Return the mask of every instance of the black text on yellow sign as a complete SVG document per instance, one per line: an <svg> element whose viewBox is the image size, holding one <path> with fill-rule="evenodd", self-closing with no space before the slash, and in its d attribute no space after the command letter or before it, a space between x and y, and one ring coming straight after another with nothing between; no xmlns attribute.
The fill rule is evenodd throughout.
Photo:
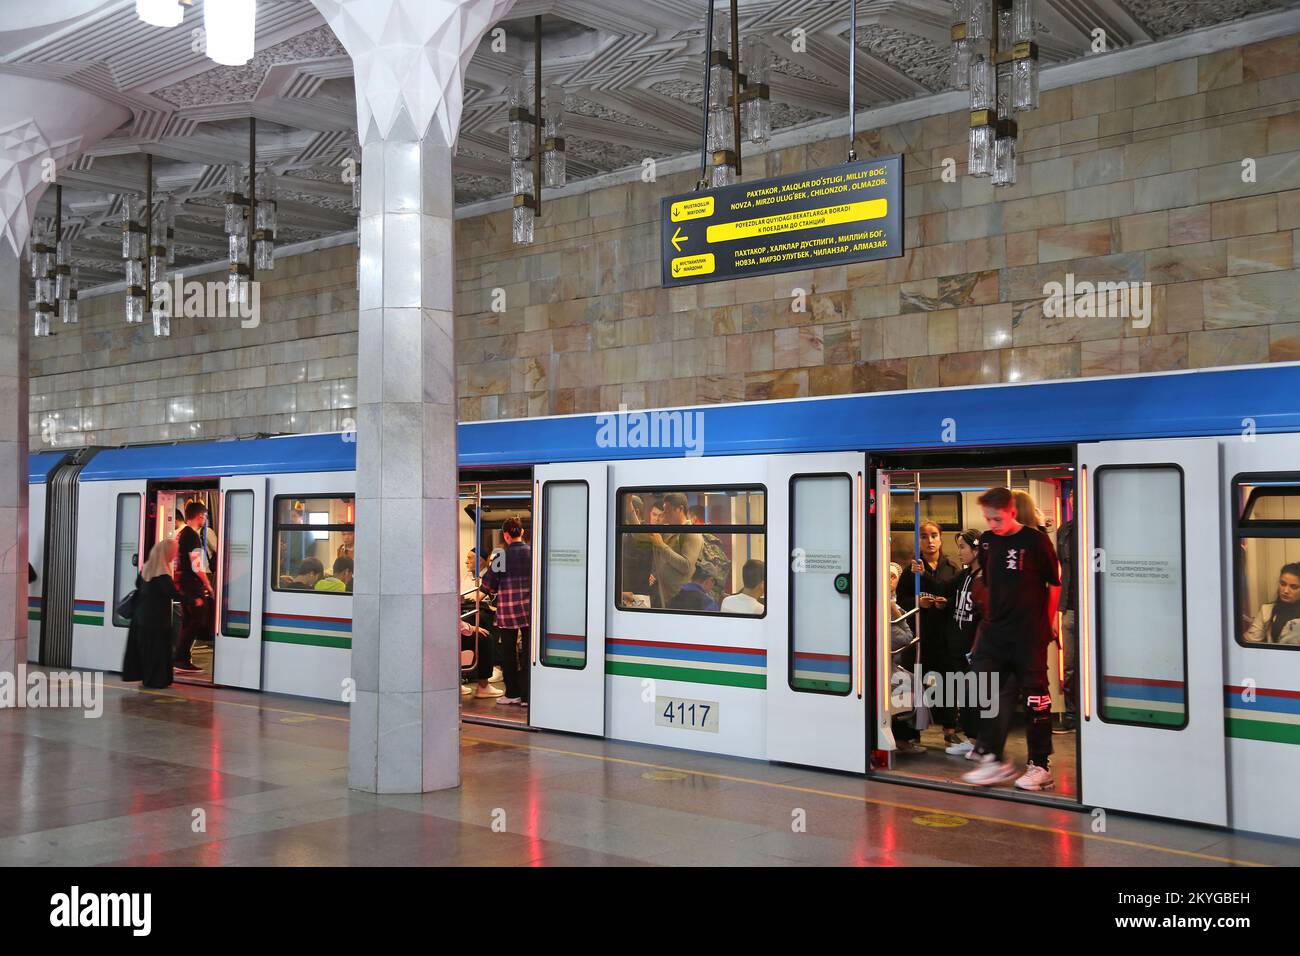
<svg viewBox="0 0 1300 956"><path fill-rule="evenodd" d="M662 206L662 277L665 286L831 266L843 263L894 257L903 254L902 157L898 155L712 190L705 194L690 194L666 198Z"/></svg>

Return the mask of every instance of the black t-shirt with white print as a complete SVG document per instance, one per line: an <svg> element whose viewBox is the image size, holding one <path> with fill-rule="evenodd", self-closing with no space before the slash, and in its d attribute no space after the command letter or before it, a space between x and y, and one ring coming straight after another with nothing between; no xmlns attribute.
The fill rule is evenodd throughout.
<svg viewBox="0 0 1300 956"><path fill-rule="evenodd" d="M1036 643L1046 644L1051 639L1051 629L1048 617L1049 587L1061 584L1056 553L1049 537L1036 529L1023 525L1017 533L1001 536L987 530L980 538L981 565L989 592L987 613L980 641L1008 650L1033 648Z"/></svg>

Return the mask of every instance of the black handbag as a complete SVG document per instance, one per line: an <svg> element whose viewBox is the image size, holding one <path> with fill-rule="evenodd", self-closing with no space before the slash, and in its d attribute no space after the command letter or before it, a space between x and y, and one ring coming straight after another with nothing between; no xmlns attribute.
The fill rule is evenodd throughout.
<svg viewBox="0 0 1300 956"><path fill-rule="evenodd" d="M118 604L115 609L115 616L119 619L130 621L134 613L136 607L138 592L136 589L132 589Z"/></svg>

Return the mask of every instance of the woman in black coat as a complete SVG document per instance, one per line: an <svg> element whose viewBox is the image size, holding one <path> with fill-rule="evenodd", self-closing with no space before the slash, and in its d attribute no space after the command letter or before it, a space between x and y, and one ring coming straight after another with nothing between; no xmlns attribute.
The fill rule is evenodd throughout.
<svg viewBox="0 0 1300 956"><path fill-rule="evenodd" d="M164 539L153 547L136 581L136 595L128 634L121 677L125 681L141 681L144 687L164 688L172 684L172 602L181 599L170 572L177 548L176 539Z"/></svg>

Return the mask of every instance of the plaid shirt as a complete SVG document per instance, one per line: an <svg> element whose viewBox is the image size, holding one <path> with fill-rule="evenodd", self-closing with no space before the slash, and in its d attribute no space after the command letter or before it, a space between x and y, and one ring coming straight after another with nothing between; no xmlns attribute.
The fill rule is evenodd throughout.
<svg viewBox="0 0 1300 956"><path fill-rule="evenodd" d="M496 626L505 629L530 627L531 621L531 581L532 563L530 546L522 541L510 543L504 554L505 571L501 572L491 566L482 579L482 588L497 595ZM495 553L492 564L498 564Z"/></svg>

